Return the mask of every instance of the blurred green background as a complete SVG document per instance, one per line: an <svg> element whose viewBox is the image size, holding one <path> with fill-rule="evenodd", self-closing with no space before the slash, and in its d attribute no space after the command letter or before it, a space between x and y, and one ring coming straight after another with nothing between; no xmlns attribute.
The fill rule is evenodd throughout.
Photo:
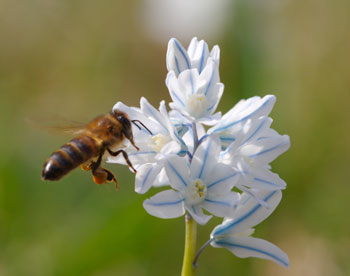
<svg viewBox="0 0 350 276"><path fill-rule="evenodd" d="M207 40L210 47L218 43L221 49L220 73L225 90L219 109L225 112L241 98L272 93L277 96L277 102L271 115L274 120L273 127L281 133L291 135L292 148L271 165L288 184L282 202L270 218L257 227L255 236L271 241L284 250L290 257L290 269L283 269L269 261L254 259L239 259L224 249L207 248L200 259L197 275L350 275L350 222L349 218L350 114L349 110L350 94L350 53L349 0L227 1L219 15L198 14L204 6L225 1L205 1L186 13L197 12L197 17L187 23L188 28L166 25L180 22L185 13L172 7L176 19L164 15L162 1L141 1L1 0L0 5L0 119L1 126L0 161L0 275L9 276L92 275L96 276L119 275L179 275L183 258L184 219L162 220L150 216L142 208L143 200L157 192L153 190L145 195L139 195L133 192L133 176L125 166L106 165L116 174L121 186L117 193L112 184L101 186L93 184L90 174L77 170L58 182L43 182L40 177L42 166L48 156L70 138L50 135L25 123L25 118L38 117L47 118L54 114L73 120L86 121L102 113L108 112L117 101L122 101L128 105L138 106L140 96L144 96L156 107L162 99L170 101L164 82L166 74L165 59L167 40L174 35L187 47L192 36ZM205 243L212 228L221 221L215 218L207 225L199 228L198 245ZM154 14L154 7L160 8Z"/></svg>

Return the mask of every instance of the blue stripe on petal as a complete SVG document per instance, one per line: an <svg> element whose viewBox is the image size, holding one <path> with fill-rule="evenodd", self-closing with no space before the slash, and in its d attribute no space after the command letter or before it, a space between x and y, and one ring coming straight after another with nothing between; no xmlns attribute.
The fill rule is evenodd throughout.
<svg viewBox="0 0 350 276"><path fill-rule="evenodd" d="M283 264L284 266L288 267L289 265L289 264L279 257L266 251L256 248L239 244L234 243L230 242L220 241L216 241L215 243L224 247L227 246L233 247L240 248L256 252L268 256L272 258L278 262Z"/></svg>
<svg viewBox="0 0 350 276"><path fill-rule="evenodd" d="M194 214L198 214L197 213L195 209L194 206L191 206L191 208Z"/></svg>
<svg viewBox="0 0 350 276"><path fill-rule="evenodd" d="M209 140L207 148L206 147L203 159L203 162L199 173L198 178L201 178L203 172L206 164L209 152L209 150L211 146L212 140Z"/></svg>
<svg viewBox="0 0 350 276"><path fill-rule="evenodd" d="M187 68L189 69L191 68L189 62L189 61L186 54L184 52L181 46L178 42L177 40L174 40L176 46L178 50L179 50L186 62Z"/></svg>
<svg viewBox="0 0 350 276"><path fill-rule="evenodd" d="M176 175L178 177L185 187L187 186L187 183L186 182L181 175L172 164L168 161L167 163L171 169Z"/></svg>
<svg viewBox="0 0 350 276"><path fill-rule="evenodd" d="M211 111L216 105L216 103L214 103L214 104L207 108L207 112Z"/></svg>
<svg viewBox="0 0 350 276"><path fill-rule="evenodd" d="M183 147L187 148L186 144L185 143L181 137L180 137L176 131L173 132L175 136L181 144Z"/></svg>
<svg viewBox="0 0 350 276"><path fill-rule="evenodd" d="M228 124L213 130L213 132L218 132L223 131L239 123L244 121L250 117L252 116L259 111L269 103L273 98L270 98L270 99L263 103L259 108L255 110L251 113L244 117L236 121L232 122Z"/></svg>
<svg viewBox="0 0 350 276"><path fill-rule="evenodd" d="M199 139L198 144L199 145L210 135L206 134L204 135Z"/></svg>
<svg viewBox="0 0 350 276"><path fill-rule="evenodd" d="M229 203L224 201L211 200L207 198L205 198L204 201L215 204L222 205L230 207L231 207L233 206Z"/></svg>
<svg viewBox="0 0 350 276"><path fill-rule="evenodd" d="M171 91L169 87L170 94L171 93L174 97L174 99L175 97L177 101L184 107L185 107L185 104L184 103L176 93L172 90Z"/></svg>
<svg viewBox="0 0 350 276"><path fill-rule="evenodd" d="M232 137L220 137L220 140L224 142L227 142L225 141L230 142L234 142L236 139Z"/></svg>
<svg viewBox="0 0 350 276"><path fill-rule="evenodd" d="M279 187L281 186L277 184L263 179L255 177L254 180L255 181L262 182L262 183L277 187Z"/></svg>
<svg viewBox="0 0 350 276"><path fill-rule="evenodd" d="M186 151L187 154L190 159L191 161L193 157L192 154L188 151Z"/></svg>
<svg viewBox="0 0 350 276"><path fill-rule="evenodd" d="M199 73L201 73L203 68L205 52L205 46L203 42L202 52L200 62Z"/></svg>
<svg viewBox="0 0 350 276"><path fill-rule="evenodd" d="M145 185L145 184L147 181L150 174L153 169L153 167L151 167L147 172L142 182L141 187L141 191L142 189Z"/></svg>
<svg viewBox="0 0 350 276"><path fill-rule="evenodd" d="M236 176L237 174L238 173L233 173L233 174L222 178L217 180L214 182L208 185L207 184L207 188L208 190L214 186L231 178L232 177Z"/></svg>
<svg viewBox="0 0 350 276"><path fill-rule="evenodd" d="M194 85L193 80L192 71L190 71L190 75L191 89L193 95L195 91L194 90Z"/></svg>
<svg viewBox="0 0 350 276"><path fill-rule="evenodd" d="M257 153L255 154L250 155L247 157L254 158L263 154L267 153L276 149L282 146L286 145L286 143L282 143L280 144L279 144L273 147Z"/></svg>
<svg viewBox="0 0 350 276"><path fill-rule="evenodd" d="M214 67L211 75L207 86L204 94L207 95L210 87L212 83L213 78L215 73L215 70Z"/></svg>
<svg viewBox="0 0 350 276"><path fill-rule="evenodd" d="M179 75L181 71L179 65L178 60L175 55L175 60L176 68L178 72Z"/></svg>
<svg viewBox="0 0 350 276"><path fill-rule="evenodd" d="M263 120L252 134L245 140L241 143L241 145L246 143L254 137L260 130L264 125L266 121L267 120Z"/></svg>
<svg viewBox="0 0 350 276"><path fill-rule="evenodd" d="M176 201L160 202L153 202L150 200L147 201L147 204L155 206L159 206L174 205L178 204L184 201L184 199L181 199Z"/></svg>
<svg viewBox="0 0 350 276"><path fill-rule="evenodd" d="M242 206L246 204L246 203L254 196L250 195L249 196L248 195L244 201L240 201L239 204Z"/></svg>
<svg viewBox="0 0 350 276"><path fill-rule="evenodd" d="M252 208L249 212L245 214L241 217L234 220L230 223L224 227L220 228L216 231L215 230L214 235L218 235L230 229L231 228L235 227L235 225L236 225L247 219L261 208L263 206L260 204L258 204ZM277 191L273 191L262 200L266 202L277 192Z"/></svg>
<svg viewBox="0 0 350 276"><path fill-rule="evenodd" d="M187 69L191 69L191 66L186 54L183 50L181 46L176 39L175 41L174 39L175 45L183 57L186 63ZM192 95L194 92L194 86L193 82L192 73L190 73L190 79L192 90ZM179 75L181 72L182 71L179 71Z"/></svg>

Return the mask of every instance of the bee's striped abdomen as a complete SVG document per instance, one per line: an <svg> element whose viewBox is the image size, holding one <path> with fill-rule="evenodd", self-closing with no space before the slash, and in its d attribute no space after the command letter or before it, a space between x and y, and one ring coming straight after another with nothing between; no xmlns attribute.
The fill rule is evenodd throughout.
<svg viewBox="0 0 350 276"><path fill-rule="evenodd" d="M84 135L82 136L76 137L56 151L49 157L44 166L42 173L42 178L45 180L58 180L62 177L81 164L98 155L99 153L99 149L94 139L88 136Z"/></svg>

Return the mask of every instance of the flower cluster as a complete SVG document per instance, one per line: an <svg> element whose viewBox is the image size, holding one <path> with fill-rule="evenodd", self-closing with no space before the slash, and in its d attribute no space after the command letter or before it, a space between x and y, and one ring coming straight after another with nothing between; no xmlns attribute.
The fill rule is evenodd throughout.
<svg viewBox="0 0 350 276"><path fill-rule="evenodd" d="M251 229L270 215L281 200L281 190L286 188L286 183L276 174L272 172L269 163L289 148L290 143L288 135L281 135L271 128L272 120L269 116L276 99L273 95L242 100L222 116L220 112L215 113L225 86L220 82L219 71L220 50L216 45L210 52L207 43L193 38L187 50L174 37L169 41L166 59L168 72L166 82L172 101L169 105L171 110L167 110L163 100L157 110L145 98L141 98L140 107L129 107L119 102L112 108L126 112L132 120L140 120L151 131L134 129L134 141L141 150L137 151L132 147L125 147L131 162L137 170L135 185L136 192L145 193L152 187L167 186L165 190L144 201L143 206L148 213L159 218L177 218L188 212L198 224L205 225L213 215L225 219L211 232L210 241L211 246L226 248L239 257L256 257L269 259L283 266L289 266L288 256L276 246L264 240L250 237L255 230ZM123 159L110 157L108 162L124 163Z"/></svg>

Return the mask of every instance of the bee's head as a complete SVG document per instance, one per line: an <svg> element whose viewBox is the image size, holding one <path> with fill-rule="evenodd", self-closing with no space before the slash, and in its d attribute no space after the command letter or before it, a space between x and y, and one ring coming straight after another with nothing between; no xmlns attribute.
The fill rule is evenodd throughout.
<svg viewBox="0 0 350 276"><path fill-rule="evenodd" d="M133 139L132 128L131 122L127 114L117 109L113 111L113 116L121 123L122 127L122 131L125 136L138 151L138 147L135 144Z"/></svg>

